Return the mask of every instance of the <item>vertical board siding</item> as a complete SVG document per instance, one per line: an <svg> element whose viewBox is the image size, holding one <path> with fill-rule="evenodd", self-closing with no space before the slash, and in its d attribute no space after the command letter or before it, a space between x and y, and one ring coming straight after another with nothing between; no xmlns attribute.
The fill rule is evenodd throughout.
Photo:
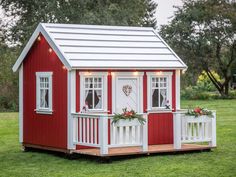
<svg viewBox="0 0 236 177"><path fill-rule="evenodd" d="M48 49L51 48L43 36L41 36L41 40L39 41L36 40L34 44L27 55L24 61L24 69L23 73L24 81L24 102L24 113L24 135L23 139L24 143L26 143L44 146L66 149L67 147L67 73L66 69L63 69L63 65L60 60L54 52L49 53ZM38 114L35 112L36 106L36 72L47 72L49 71L53 72L52 81L52 106L53 112L51 115L43 114Z"/></svg>
<svg viewBox="0 0 236 177"><path fill-rule="evenodd" d="M150 113L148 117L148 143L149 145L160 144L172 144L173 142L173 114L171 113Z"/></svg>

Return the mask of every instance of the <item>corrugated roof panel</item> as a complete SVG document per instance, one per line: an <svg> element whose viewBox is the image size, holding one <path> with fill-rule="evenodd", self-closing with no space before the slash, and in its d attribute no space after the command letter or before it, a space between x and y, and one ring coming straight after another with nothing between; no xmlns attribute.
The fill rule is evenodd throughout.
<svg viewBox="0 0 236 177"><path fill-rule="evenodd" d="M114 48L108 47L75 47L77 46L69 47L63 47L65 46L61 47L62 51L66 53L93 53L91 54L98 53L117 54L121 53L128 54L171 54L171 52L169 49L165 48L130 48L128 47L124 48L120 48L112 47Z"/></svg>
<svg viewBox="0 0 236 177"><path fill-rule="evenodd" d="M139 47L140 48L155 48L162 47L167 48L166 45L165 45L160 41L147 42L147 41L140 42L122 41L124 42L116 41L90 41L70 40L59 40L58 38L57 43L60 46L73 46L84 47L91 46L97 48L95 47L100 47L104 46L109 47L117 47L117 48L121 47L126 48L126 47L133 48Z"/></svg>
<svg viewBox="0 0 236 177"><path fill-rule="evenodd" d="M53 41L60 50L71 65L72 68L99 68L103 67L108 68L110 67L117 68L141 67L146 68L186 68L186 66L161 38L156 34L152 28L146 27L135 27L113 26L85 25L55 24L42 24L43 27Z"/></svg>
<svg viewBox="0 0 236 177"><path fill-rule="evenodd" d="M104 60L105 62L109 62L113 60L122 61L136 61L138 60L149 61L151 60L156 61L154 60L159 61L159 60L166 61L170 60L175 61L179 61L172 55L164 55L142 54L144 55L136 54L123 54L119 53L111 55L112 54L86 54L68 53L70 54L66 54L66 57L71 60L88 60L86 61L93 60L100 60L100 61Z"/></svg>

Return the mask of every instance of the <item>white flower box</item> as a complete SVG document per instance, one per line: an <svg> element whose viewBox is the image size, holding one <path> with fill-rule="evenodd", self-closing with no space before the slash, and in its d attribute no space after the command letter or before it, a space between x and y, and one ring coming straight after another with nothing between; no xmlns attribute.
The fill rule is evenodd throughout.
<svg viewBox="0 0 236 177"><path fill-rule="evenodd" d="M129 126L139 126L142 124L137 120L139 119L122 119L118 121L113 125L116 126L120 127Z"/></svg>
<svg viewBox="0 0 236 177"><path fill-rule="evenodd" d="M212 119L212 117L206 115L202 115L197 117L188 115L184 115L186 116L184 117L186 121L186 122L191 123L206 122L210 122Z"/></svg>

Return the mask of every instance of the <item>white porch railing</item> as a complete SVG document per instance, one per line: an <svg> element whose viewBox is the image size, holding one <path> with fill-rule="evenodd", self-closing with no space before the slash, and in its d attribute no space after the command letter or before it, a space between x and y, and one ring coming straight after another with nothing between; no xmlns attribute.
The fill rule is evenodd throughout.
<svg viewBox="0 0 236 177"><path fill-rule="evenodd" d="M216 113L217 112L213 111L213 117L209 117L205 115L198 117L191 116L185 115L186 112L181 111L183 112L175 112L174 115L174 148L177 149L181 149L182 142L183 143L194 143L205 142L209 142L209 146L214 147L216 146Z"/></svg>
<svg viewBox="0 0 236 177"><path fill-rule="evenodd" d="M140 124L137 120L128 121L130 120L120 121L114 124L112 123L112 119L113 115L107 115L103 114L99 115L98 114L76 113L72 113L73 121L73 141L74 145L82 145L92 147L96 147L100 148L100 154L103 155L108 154L108 148L116 147L135 146L142 146L144 152L148 150L147 123L147 114L142 114L146 121L144 125ZM108 131L108 126L110 126L110 134Z"/></svg>

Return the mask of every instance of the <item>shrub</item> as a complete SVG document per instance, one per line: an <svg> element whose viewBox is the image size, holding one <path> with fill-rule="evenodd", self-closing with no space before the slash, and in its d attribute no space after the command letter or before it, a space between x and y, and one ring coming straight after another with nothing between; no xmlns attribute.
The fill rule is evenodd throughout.
<svg viewBox="0 0 236 177"><path fill-rule="evenodd" d="M197 86L197 90L206 91L217 91L214 85L211 81L207 75L205 71L203 71L199 76L198 78L196 88ZM220 80L220 77L216 72L212 71L212 73L217 80Z"/></svg>
<svg viewBox="0 0 236 177"><path fill-rule="evenodd" d="M0 112L11 111L17 111L18 109L18 105L15 101L14 99L9 99L8 97L4 96L0 96Z"/></svg>
<svg viewBox="0 0 236 177"><path fill-rule="evenodd" d="M218 92L210 92L199 90L200 89L196 86L191 86L187 87L183 90L181 92L181 97L182 99L199 100L204 100L220 98L220 94L219 96Z"/></svg>

